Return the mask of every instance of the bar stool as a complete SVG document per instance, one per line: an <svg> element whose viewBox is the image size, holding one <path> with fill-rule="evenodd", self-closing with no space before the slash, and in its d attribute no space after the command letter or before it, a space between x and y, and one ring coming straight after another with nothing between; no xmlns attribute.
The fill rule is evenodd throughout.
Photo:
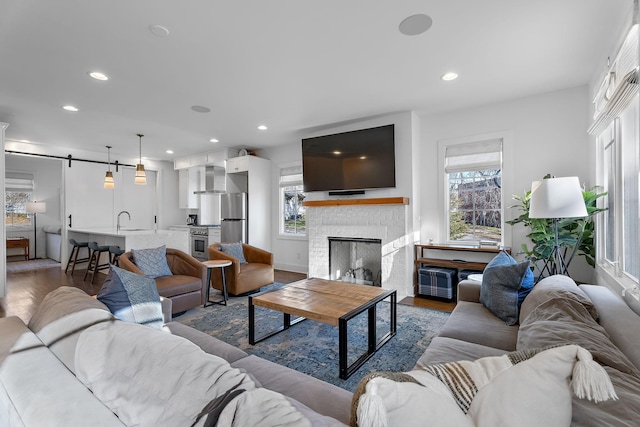
<svg viewBox="0 0 640 427"><path fill-rule="evenodd" d="M109 253L109 246L101 246L96 243L98 242L89 242L88 246L91 251L88 267L83 279L86 281L87 276L91 273L91 283L93 284L95 277L95 273L101 270L109 268L109 263L99 264L100 258L103 253Z"/></svg>
<svg viewBox="0 0 640 427"><path fill-rule="evenodd" d="M119 266L119 257L126 251L122 250L119 246L109 246L110 260L111 265Z"/></svg>
<svg viewBox="0 0 640 427"><path fill-rule="evenodd" d="M72 250L68 261L65 270L65 275L67 272L70 264L73 262L71 274L73 275L75 268L76 264L85 262L89 261L90 257L90 250L88 247L88 242L78 242L73 239L69 239L69 242L72 246ZM79 252L81 248L87 248L87 257L78 259Z"/></svg>

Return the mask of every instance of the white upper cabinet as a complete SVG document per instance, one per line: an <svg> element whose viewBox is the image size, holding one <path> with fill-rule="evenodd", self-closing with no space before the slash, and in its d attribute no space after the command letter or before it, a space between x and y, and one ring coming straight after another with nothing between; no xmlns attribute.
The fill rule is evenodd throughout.
<svg viewBox="0 0 640 427"><path fill-rule="evenodd" d="M187 169L183 169L179 171L179 208L184 209L196 209L200 207L200 197L193 192L202 190L203 181L201 176L204 171L204 167L194 167Z"/></svg>
<svg viewBox="0 0 640 427"><path fill-rule="evenodd" d="M249 156L243 156L241 157L236 157L228 159L226 163L226 169L227 173L232 173L249 172Z"/></svg>
<svg viewBox="0 0 640 427"><path fill-rule="evenodd" d="M193 167L209 165L224 166L224 164L227 159L238 155L238 150L227 148L209 152L195 154L193 155L177 158L174 161L174 170L185 169Z"/></svg>

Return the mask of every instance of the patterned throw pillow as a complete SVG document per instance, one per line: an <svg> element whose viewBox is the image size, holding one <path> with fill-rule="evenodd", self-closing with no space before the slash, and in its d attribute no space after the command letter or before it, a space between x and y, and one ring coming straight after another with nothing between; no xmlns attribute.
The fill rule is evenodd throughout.
<svg viewBox="0 0 640 427"><path fill-rule="evenodd" d="M161 329L163 324L162 308L155 280L120 268L112 265L105 281L97 295L97 299L107 306L116 317L124 321L141 324L155 328Z"/></svg>
<svg viewBox="0 0 640 427"><path fill-rule="evenodd" d="M220 243L220 250L225 253L229 255L238 259L241 265L247 262L244 256L242 244L240 241L236 243Z"/></svg>
<svg viewBox="0 0 640 427"><path fill-rule="evenodd" d="M608 374L592 357L588 351L576 345L567 345L550 349L515 352L496 357L486 357L473 361L464 361L428 366L425 371L414 370L404 374L416 381L391 377L375 373L365 376L354 392L352 411L359 427L377 426L380 419L386 419L389 426L399 425L409 427L425 425L425 414L429 415L429 426L440 427L475 426L479 427L510 426L528 427L549 426L567 426L571 423L572 407L572 392L577 398L600 402L618 398Z"/></svg>
<svg viewBox="0 0 640 427"><path fill-rule="evenodd" d="M133 249L132 252L134 261L136 265L144 274L146 276L150 278L155 278L173 275L168 265L166 257L166 246L164 245L160 247L149 249Z"/></svg>

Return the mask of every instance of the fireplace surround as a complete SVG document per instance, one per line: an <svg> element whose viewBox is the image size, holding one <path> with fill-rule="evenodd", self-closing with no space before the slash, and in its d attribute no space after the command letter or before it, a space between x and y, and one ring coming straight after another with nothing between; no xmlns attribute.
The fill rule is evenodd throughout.
<svg viewBox="0 0 640 427"><path fill-rule="evenodd" d="M309 277L330 279L329 254L328 237L351 239L378 239L381 243L381 267L380 280L382 288L396 290L399 298L413 295L413 262L411 220L411 211L406 198L391 198L389 203L385 204L383 199L360 199L305 202L307 222L307 232L309 243Z"/></svg>

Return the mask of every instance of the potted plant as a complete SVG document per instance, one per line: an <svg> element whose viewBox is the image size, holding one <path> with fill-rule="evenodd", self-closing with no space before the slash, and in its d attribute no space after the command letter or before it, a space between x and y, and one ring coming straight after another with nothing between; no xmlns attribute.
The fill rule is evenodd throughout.
<svg viewBox="0 0 640 427"><path fill-rule="evenodd" d="M588 216L583 218L563 218L558 220L558 240L561 253L567 269L576 255L585 257L586 263L595 268L594 222L593 216L607 209L597 207L597 199L608 194L604 192L597 192L601 187L595 186L590 189L582 191L583 196L587 210ZM551 257L555 243L555 237L553 223L553 219L529 218L531 191L527 191L523 196L514 195L513 198L520 203L510 207L520 210L521 214L517 218L505 222L513 226L520 223L531 229L527 236L533 244L531 248L525 243L522 244L522 249L539 276L543 275L545 268L540 268L537 261L544 261L553 266L557 260ZM552 176L548 174L543 179L547 179Z"/></svg>

